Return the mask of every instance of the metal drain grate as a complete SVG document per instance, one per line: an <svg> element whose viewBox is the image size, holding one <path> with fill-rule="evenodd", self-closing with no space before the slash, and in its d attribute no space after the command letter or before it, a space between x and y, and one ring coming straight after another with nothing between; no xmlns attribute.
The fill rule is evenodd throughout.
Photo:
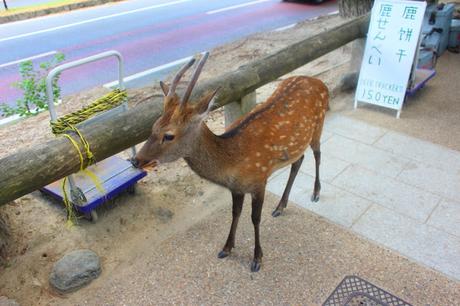
<svg viewBox="0 0 460 306"><path fill-rule="evenodd" d="M408 303L364 280L356 276L346 276L324 303L323 306L413 306Z"/></svg>

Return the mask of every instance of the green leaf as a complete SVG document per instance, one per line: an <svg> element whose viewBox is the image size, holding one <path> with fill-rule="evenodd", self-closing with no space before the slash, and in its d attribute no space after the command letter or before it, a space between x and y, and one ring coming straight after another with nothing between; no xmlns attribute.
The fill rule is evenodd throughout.
<svg viewBox="0 0 460 306"><path fill-rule="evenodd" d="M65 59L65 55L62 53L58 53L49 61L38 64L38 70L34 70L34 66L31 60L20 63L19 68L19 72L21 76L21 80L12 84L13 86L23 91L23 98L17 99L15 108L9 106L5 104L0 104L0 111L7 115L18 114L21 116L30 116L35 114L30 111L33 110L41 110L48 109L46 90L46 79L47 73ZM57 102L61 95L61 90L58 83L61 74L57 74L52 83L54 101Z"/></svg>

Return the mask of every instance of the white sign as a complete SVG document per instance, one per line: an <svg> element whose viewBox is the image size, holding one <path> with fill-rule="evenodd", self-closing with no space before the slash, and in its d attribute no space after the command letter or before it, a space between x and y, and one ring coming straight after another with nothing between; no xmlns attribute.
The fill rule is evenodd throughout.
<svg viewBox="0 0 460 306"><path fill-rule="evenodd" d="M355 109L358 101L369 103L398 110L398 118L405 96L408 82L419 38L426 5L425 1L376 0L372 10L370 24L355 98Z"/></svg>

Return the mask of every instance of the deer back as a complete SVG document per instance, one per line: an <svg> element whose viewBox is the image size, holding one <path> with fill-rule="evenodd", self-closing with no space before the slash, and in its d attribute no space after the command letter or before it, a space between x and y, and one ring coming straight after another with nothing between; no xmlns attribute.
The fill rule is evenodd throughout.
<svg viewBox="0 0 460 306"><path fill-rule="evenodd" d="M238 170L242 177L253 177L257 180L266 179L273 171L292 163L301 157L304 152L311 143L318 142L320 138L326 110L328 109L328 90L324 83L317 79L303 76L296 76L284 80L266 102L260 104L249 113L232 124L220 137L224 139L232 139L241 154Z"/></svg>

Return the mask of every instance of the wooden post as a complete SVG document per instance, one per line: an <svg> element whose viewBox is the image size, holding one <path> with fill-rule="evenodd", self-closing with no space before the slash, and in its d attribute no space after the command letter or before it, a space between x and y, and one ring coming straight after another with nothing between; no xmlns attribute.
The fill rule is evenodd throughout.
<svg viewBox="0 0 460 306"><path fill-rule="evenodd" d="M256 104L256 92L254 91L249 94L243 97L238 101L227 104L224 106L225 126L226 128L230 125L236 120L243 115L249 112Z"/></svg>
<svg viewBox="0 0 460 306"><path fill-rule="evenodd" d="M356 88L359 76L359 73L364 52L365 44L365 38L358 38L351 43L352 52L350 64L348 73L342 77L340 88L343 90L353 90ZM364 15L370 12L374 1L372 0L339 0L339 13L342 18L353 18Z"/></svg>

